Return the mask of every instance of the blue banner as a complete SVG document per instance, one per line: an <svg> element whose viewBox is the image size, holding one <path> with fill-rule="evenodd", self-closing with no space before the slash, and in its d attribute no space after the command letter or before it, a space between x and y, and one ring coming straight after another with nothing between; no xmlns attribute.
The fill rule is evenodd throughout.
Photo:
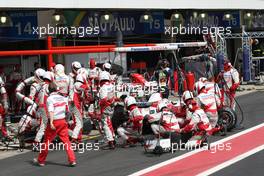
<svg viewBox="0 0 264 176"><path fill-rule="evenodd" d="M7 13L10 17L12 21L13 25L10 27L0 27L0 39L3 40L20 40L37 39L38 37L38 35L34 34L33 33L33 27L35 27L35 29L38 25L37 16L37 12L35 11L8 11Z"/></svg>
<svg viewBox="0 0 264 176"><path fill-rule="evenodd" d="M153 18L153 22L151 23L141 23L140 21L140 17L142 14L142 12L130 12L114 13L112 14L114 18L114 19L109 22L101 22L100 19L101 15L98 13L93 13L85 12L84 16L83 14L81 18L81 20L79 15L76 17L73 24L84 27L99 27L100 31L98 35L103 36L115 36L118 30L122 31L122 35L127 35L148 34L163 33L164 31L164 17L163 12L155 12L151 13L151 14Z"/></svg>
<svg viewBox="0 0 264 176"><path fill-rule="evenodd" d="M227 13L222 11L220 12L207 12L208 17L204 19L200 18L196 18L192 17L193 13L193 11L188 11L185 16L185 25L195 26L218 27L224 27L224 28L228 27L235 28L239 28L240 26L240 15L239 11L233 11L229 13L232 15L232 18L228 19L225 19L224 16Z"/></svg>

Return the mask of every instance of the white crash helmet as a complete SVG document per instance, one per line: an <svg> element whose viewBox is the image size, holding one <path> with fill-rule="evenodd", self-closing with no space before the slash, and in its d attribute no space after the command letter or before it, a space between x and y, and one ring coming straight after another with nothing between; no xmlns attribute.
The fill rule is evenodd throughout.
<svg viewBox="0 0 264 176"><path fill-rule="evenodd" d="M205 84L202 82L199 81L195 83L194 86L194 94L197 95L198 95L201 89L204 88L205 88Z"/></svg>
<svg viewBox="0 0 264 176"><path fill-rule="evenodd" d="M76 61L74 61L71 66L72 70L72 72L77 73L77 71L81 68L83 67L81 66L80 62Z"/></svg>
<svg viewBox="0 0 264 176"><path fill-rule="evenodd" d="M51 83L54 79L54 73L49 71L45 72L45 73L43 77L43 79L46 79L50 81Z"/></svg>
<svg viewBox="0 0 264 176"><path fill-rule="evenodd" d="M104 69L110 70L111 68L111 64L109 63L104 63L103 66Z"/></svg>
<svg viewBox="0 0 264 176"><path fill-rule="evenodd" d="M55 74L60 75L64 75L65 73L65 69L63 65L61 64L57 64L54 69L55 73Z"/></svg>
<svg viewBox="0 0 264 176"><path fill-rule="evenodd" d="M35 79L38 81L42 81L44 76L46 72L44 69L40 68L39 68L35 70L34 75Z"/></svg>
<svg viewBox="0 0 264 176"><path fill-rule="evenodd" d="M99 81L106 80L110 81L108 80L110 80L110 76L109 72L105 71L102 71L99 76Z"/></svg>
<svg viewBox="0 0 264 176"><path fill-rule="evenodd" d="M135 98L131 96L127 96L129 97L126 97L124 101L127 108L128 107L132 105L135 105L137 103Z"/></svg>
<svg viewBox="0 0 264 176"><path fill-rule="evenodd" d="M208 79L204 77L200 77L202 78L199 78L199 82L201 82L205 83L207 80Z"/></svg>
<svg viewBox="0 0 264 176"><path fill-rule="evenodd" d="M190 99L193 99L194 97L192 92L187 90L186 92L185 90L182 96L183 101L185 102Z"/></svg>
<svg viewBox="0 0 264 176"><path fill-rule="evenodd" d="M160 94L161 93L155 93L151 95L148 101L150 103L152 103L157 102L162 100L162 98Z"/></svg>

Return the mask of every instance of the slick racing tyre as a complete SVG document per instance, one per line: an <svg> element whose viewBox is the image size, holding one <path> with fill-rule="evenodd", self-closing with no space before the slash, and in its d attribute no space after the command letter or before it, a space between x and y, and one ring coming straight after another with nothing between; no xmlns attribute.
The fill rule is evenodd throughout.
<svg viewBox="0 0 264 176"><path fill-rule="evenodd" d="M225 125L227 130L227 131L231 131L236 125L237 121L237 115L232 109L228 107L225 107L221 109L218 112L219 117L218 121L218 125L223 126Z"/></svg>

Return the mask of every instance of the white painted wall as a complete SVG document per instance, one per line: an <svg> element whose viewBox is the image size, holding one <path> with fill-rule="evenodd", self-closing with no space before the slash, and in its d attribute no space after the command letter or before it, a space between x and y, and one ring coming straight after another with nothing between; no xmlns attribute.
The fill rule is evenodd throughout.
<svg viewBox="0 0 264 176"><path fill-rule="evenodd" d="M87 9L96 8L100 8L105 9L103 8L126 9L264 9L264 0L95 0L97 1L91 0L55 0L57 1L51 0L20 0L1 0L0 7L3 8L11 7L20 8L71 8L71 9L75 8L79 9L80 8L89 8Z"/></svg>

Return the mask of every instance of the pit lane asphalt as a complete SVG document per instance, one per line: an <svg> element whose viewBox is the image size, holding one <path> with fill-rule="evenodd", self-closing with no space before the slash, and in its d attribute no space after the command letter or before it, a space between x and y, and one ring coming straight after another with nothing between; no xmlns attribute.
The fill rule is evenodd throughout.
<svg viewBox="0 0 264 176"><path fill-rule="evenodd" d="M71 175L72 176L80 176L97 175L104 176L112 175L116 176L121 175L127 175L166 160L180 155L187 152L178 151L173 154L170 153L161 155L160 157L151 155L144 154L144 149L139 146L138 147L126 149L120 148L113 151L104 150L94 151L86 151L83 153L76 153L77 161L78 165L74 168L67 167L67 160L65 152L62 151L50 152L47 159L47 165L44 167L37 167L32 165L32 159L37 156L37 153L30 152L23 154L0 160L0 176L29 176L33 175L44 176L50 175L59 176ZM244 125L245 129L259 124L264 122L264 110L263 106L264 102L264 92L256 92L238 97L238 101L243 109L245 118ZM230 175L230 173L235 173L235 175L247 175L246 172L235 172L235 170L244 166L239 163L233 165L216 173L218 175ZM244 162L255 162L253 156L242 161ZM214 136L212 140L213 141L223 138L219 136ZM232 132L228 133L229 136L242 130L235 130ZM264 169L259 168L257 171L264 171ZM256 174L253 175L261 175L260 173ZM261 160L263 158L257 157Z"/></svg>
<svg viewBox="0 0 264 176"><path fill-rule="evenodd" d="M232 175L238 175L247 176L251 175L254 176L259 175L263 175L264 170L263 165L264 151L260 151L255 154L248 157L228 167L213 174L212 174L213 176Z"/></svg>

